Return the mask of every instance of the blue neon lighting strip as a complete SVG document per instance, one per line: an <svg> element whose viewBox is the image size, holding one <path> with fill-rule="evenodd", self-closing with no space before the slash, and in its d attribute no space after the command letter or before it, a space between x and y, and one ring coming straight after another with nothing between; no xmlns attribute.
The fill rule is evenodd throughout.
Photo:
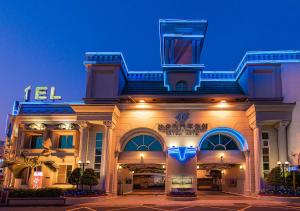
<svg viewBox="0 0 300 211"><path fill-rule="evenodd" d="M128 74L128 70L126 62L123 56L122 52L87 52L85 53L86 57L86 60L84 61L84 65L88 64L107 63L116 63L116 64L120 63L125 73ZM111 59L114 57L120 58L116 60L114 58L113 60L109 60L107 59ZM95 56L99 56L99 58L94 59ZM109 61L104 61L107 60Z"/></svg>
<svg viewBox="0 0 300 211"><path fill-rule="evenodd" d="M193 147L186 147L182 146L180 147L174 147L168 148L168 154L173 157L177 159L178 161L183 162L187 161L187 160L192 158L196 155L197 149Z"/></svg>
<svg viewBox="0 0 300 211"><path fill-rule="evenodd" d="M204 141L205 140L210 136L216 134L222 134L230 136L235 140L238 141L239 145L240 145L240 149L243 151L247 151L248 149L248 145L246 140L243 135L242 135L237 131L231 128L223 127L219 127L208 131L204 134L199 143L199 151L201 148L201 146Z"/></svg>
<svg viewBox="0 0 300 211"><path fill-rule="evenodd" d="M288 50L283 50L279 51L250 51L246 52L246 53L241 61L235 71L236 76L235 79L237 80L242 73L246 65L251 64L261 64L270 63L274 64L279 63L283 63L300 62L300 51Z"/></svg>

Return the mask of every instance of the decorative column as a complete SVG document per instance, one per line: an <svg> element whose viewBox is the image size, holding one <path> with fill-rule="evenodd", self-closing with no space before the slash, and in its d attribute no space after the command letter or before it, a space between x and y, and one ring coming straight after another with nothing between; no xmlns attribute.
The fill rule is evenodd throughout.
<svg viewBox="0 0 300 211"><path fill-rule="evenodd" d="M253 128L254 153L254 157L255 183L255 193L258 194L261 188L261 180L263 175L262 172L262 163L261 158L262 154L261 141L261 125L258 125L257 123L253 125L252 130Z"/></svg>
<svg viewBox="0 0 300 211"><path fill-rule="evenodd" d="M245 177L244 192L246 195L250 195L251 193L251 183L252 185L251 176L251 165L250 156L250 152L249 150L244 152L245 158Z"/></svg>
<svg viewBox="0 0 300 211"><path fill-rule="evenodd" d="M281 163L288 161L287 141L287 127L289 123L289 121L280 121L275 127L277 128L278 132L278 157L279 155L278 160L282 162Z"/></svg>
<svg viewBox="0 0 300 211"><path fill-rule="evenodd" d="M112 183L113 177L112 173L113 167L112 152L112 125L113 125L112 121L103 121L103 123L106 127L105 132L105 137L103 145L103 147L105 151L105 153L103 157L103 162L101 162L101 166L102 172L101 170L103 180L101 179L102 180L104 185L103 189L107 192L112 192Z"/></svg>
<svg viewBox="0 0 300 211"><path fill-rule="evenodd" d="M83 161L84 162L86 162L87 158L87 154L88 138L88 123L85 121L79 123L80 129L80 137L79 154L79 159Z"/></svg>

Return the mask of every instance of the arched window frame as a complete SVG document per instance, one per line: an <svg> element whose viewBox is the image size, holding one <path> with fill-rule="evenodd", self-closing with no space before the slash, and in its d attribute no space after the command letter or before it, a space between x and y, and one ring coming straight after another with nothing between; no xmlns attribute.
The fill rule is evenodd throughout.
<svg viewBox="0 0 300 211"><path fill-rule="evenodd" d="M200 150L201 148L201 146L204 140L208 137L214 134L222 133L223 134L227 135L231 137L235 140L238 145L240 150L243 151L248 151L249 149L247 141L243 135L236 130L231 128L225 127L216 127L218 128L214 128L206 132L202 137L198 146Z"/></svg>
<svg viewBox="0 0 300 211"><path fill-rule="evenodd" d="M218 150L226 150L224 151L231 150L240 150L239 147L238 143L230 136L225 134L219 133L215 134L213 134L209 136L202 142L200 150L209 150L213 151ZM206 141L207 142L214 148L208 149L203 149L203 145ZM230 143L233 143L233 149L228 149L227 146L229 146ZM212 137L217 137L218 141L218 143L213 143L216 141L212 139L214 138ZM221 147L224 149L219 149Z"/></svg>
<svg viewBox="0 0 300 211"><path fill-rule="evenodd" d="M155 137L148 134L138 134L134 136L133 136L124 144L123 151L163 151L163 146L161 142ZM137 146L136 150L126 150L126 146L130 143L135 143L133 144ZM154 150L150 148L154 143L158 143L160 145L160 149L158 150ZM138 137L142 137L142 144L139 144L134 141L135 137L136 138ZM148 144L145 143L145 137L151 137L153 140ZM140 150L141 148L145 149L146 148L148 150Z"/></svg>

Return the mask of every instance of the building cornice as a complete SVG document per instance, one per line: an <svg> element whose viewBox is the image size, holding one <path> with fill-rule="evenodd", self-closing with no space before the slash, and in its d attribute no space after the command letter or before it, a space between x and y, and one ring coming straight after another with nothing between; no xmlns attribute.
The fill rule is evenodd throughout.
<svg viewBox="0 0 300 211"><path fill-rule="evenodd" d="M248 117L249 124L252 129L259 127L264 123L262 122L266 120L270 120L272 119L262 119L257 117L259 117L258 115L262 113L267 114L269 114L273 112L284 113L290 113L292 112L295 105L294 103L282 103L280 104L254 104L249 107L246 112L246 116ZM276 118L275 116L273 120L279 121L286 120L284 121L289 120L291 119L274 119Z"/></svg>
<svg viewBox="0 0 300 211"><path fill-rule="evenodd" d="M245 111L248 107L249 109L249 104L247 103L227 103L225 107L221 107L218 103L121 103L117 105L120 109L121 110L213 110L228 111L232 110L233 111L238 111L236 110Z"/></svg>

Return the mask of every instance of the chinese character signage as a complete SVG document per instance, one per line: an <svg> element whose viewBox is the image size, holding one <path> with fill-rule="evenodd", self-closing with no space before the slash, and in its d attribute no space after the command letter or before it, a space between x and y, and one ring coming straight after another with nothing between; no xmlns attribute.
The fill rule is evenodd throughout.
<svg viewBox="0 0 300 211"><path fill-rule="evenodd" d="M187 123L187 121L189 117L189 113L185 112L180 112L176 117L177 122L176 120L173 124L168 123L166 124L158 124L158 131L164 133L166 133L167 136L197 136L208 129L208 124L206 123Z"/></svg>

